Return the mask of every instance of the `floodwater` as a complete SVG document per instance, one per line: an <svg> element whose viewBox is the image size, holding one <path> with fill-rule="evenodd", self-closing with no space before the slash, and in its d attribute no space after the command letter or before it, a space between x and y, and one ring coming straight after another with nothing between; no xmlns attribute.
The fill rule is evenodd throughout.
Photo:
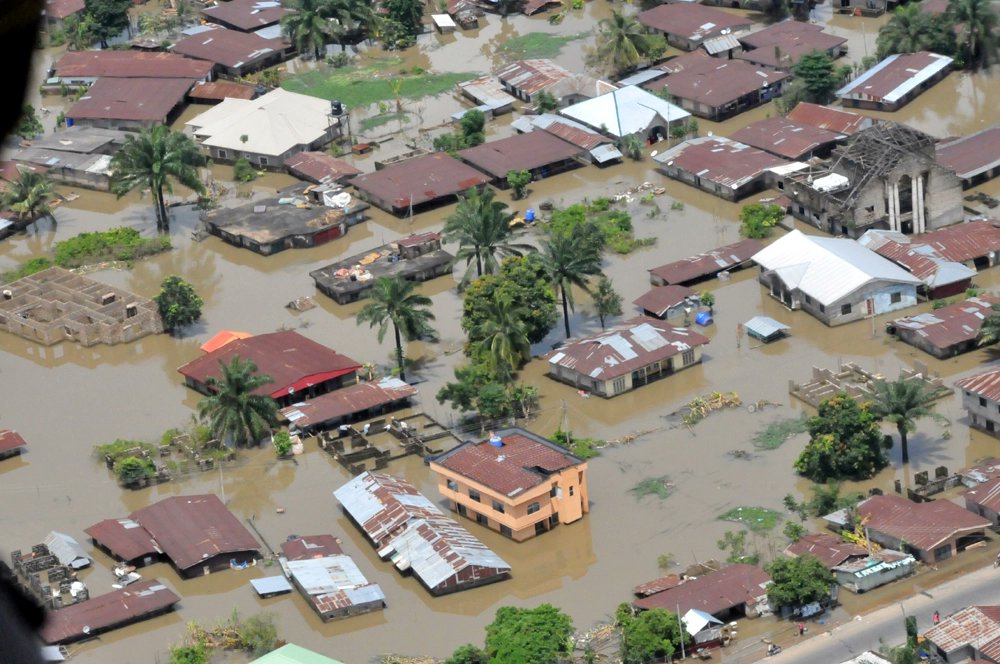
<svg viewBox="0 0 1000 664"><path fill-rule="evenodd" d="M671 552L680 566L721 556L715 541L738 526L716 518L734 506L755 505L780 510L786 492L801 496L809 487L792 473L791 464L805 441L800 435L774 451L754 451L750 438L769 422L809 410L788 395L788 380L807 380L812 366L831 367L848 360L893 378L901 367L921 362L950 382L994 359L987 350L940 362L884 335L882 318L832 329L771 299L750 270L698 287L716 293L716 324L702 331L712 339L701 365L611 400L583 399L573 389L546 379L542 361L530 362L521 378L542 390L541 409L528 428L548 435L565 420L575 433L612 440L640 434L633 442L606 449L590 463L591 512L584 520L518 545L469 521L464 524L514 566L511 581L436 599L382 561L340 511L330 492L350 478L311 439L297 460L277 462L268 450L245 452L234 466L141 491L123 492L92 454L92 446L119 437L154 441L167 428L184 425L194 412L198 396L184 387L175 368L199 355L199 344L221 328L260 333L293 328L362 362L391 365L392 348L353 321L362 304L339 306L316 292L307 273L322 265L412 232L439 229L451 206L402 220L373 209L371 220L326 246L263 257L211 239L192 241L197 213L184 206L173 210L173 251L138 263L131 270L102 269L93 277L150 297L164 277L177 273L193 283L205 301L204 319L180 339L163 335L116 347L39 346L9 335L0 335L0 377L4 384L0 426L18 429L31 444L26 456L0 463L0 494L8 507L0 512L0 549L25 549L54 528L84 540L83 528L101 519L127 513L164 496L216 491L239 517L252 519L270 547L292 534L334 533L370 579L382 585L389 605L384 612L323 625L297 594L261 601L250 591L248 580L275 570L225 571L206 578L182 580L165 564L141 570L147 578L160 578L183 597L178 612L111 633L76 648L80 662L163 662L168 647L181 641L186 622L264 610L276 613L282 637L348 662L366 662L383 653L446 655L463 642L480 642L498 606L552 603L567 611L581 631L608 618L634 585L658 576L656 556ZM600 170L589 166L532 185L529 200L511 203L518 210L549 199L561 205L616 193L647 180L666 187L655 208L631 204L637 237L656 236L657 245L606 259L604 268L624 297L625 308L648 288L647 269L738 239L738 207L659 176L648 160ZM56 228L45 223L0 245L0 270L50 250L55 242L85 231L125 224L152 233L153 215L148 199L82 192L81 198L58 209ZM594 1L555 28L543 20L488 18L478 33L423 37L419 54L404 59L440 69L493 69L495 46L516 34L539 30L569 35L588 29L609 7ZM963 133L997 122L995 75L954 74L893 116L939 137ZM446 277L418 287L432 298L440 342L409 344L420 392L415 408L448 425L456 416L433 397L461 361L460 298ZM911 443L911 470L963 467L995 451L995 440L968 429L955 396L938 403L950 425L922 421ZM695 396L715 391L736 391L746 403L765 400L778 404L752 414L743 409L716 413L690 430L672 427L666 416ZM736 325L760 313L792 326L791 338L762 348L737 342ZM836 17L834 30L851 35L851 59L861 59L866 39L873 50L876 22ZM433 479L419 459L409 458L389 467L440 503ZM665 500L634 497L628 490L645 478L667 476L674 492ZM110 560L98 552L94 569L83 573L94 595L111 590ZM722 124L702 122L702 132L728 133L744 123L775 112L769 105ZM583 295L571 322L576 334L599 328ZM892 467L858 488L890 488L902 476L896 449ZM785 544L777 532L751 540L766 558L777 554ZM283 305L302 295L315 295L318 308L293 314ZM572 42L558 61L579 71L583 42ZM459 108L448 95L424 103L442 118ZM270 174L252 187L261 196L290 181ZM779 628L768 619L740 628L746 636ZM844 601L855 611L880 598L874 593ZM979 286L996 287L1000 272L995 269L977 276ZM561 339L561 323L535 350L540 353ZM400 140L382 148L380 157L401 151ZM752 636L739 643L753 657ZM215 167L214 177L225 180L227 168ZM373 155L356 161L369 171ZM983 189L997 195L996 181Z"/></svg>

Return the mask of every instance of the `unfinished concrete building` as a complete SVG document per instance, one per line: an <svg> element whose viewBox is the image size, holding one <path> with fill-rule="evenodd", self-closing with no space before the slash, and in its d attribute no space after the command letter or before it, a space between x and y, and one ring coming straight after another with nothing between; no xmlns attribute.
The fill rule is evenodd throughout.
<svg viewBox="0 0 1000 664"><path fill-rule="evenodd" d="M794 216L832 234L856 238L871 228L895 230L907 234L924 233L963 220L961 180L952 172L936 163L935 140L930 136L901 124L881 123L857 133L847 145L834 150L829 161L819 168L804 170L788 175L784 187L792 201L792 212Z"/></svg>
<svg viewBox="0 0 1000 664"><path fill-rule="evenodd" d="M65 341L72 341L87 347L102 343L110 345L133 341L149 334L164 332L164 327L156 305L150 300L57 267L53 267L3 286L0 292L0 328L34 342L50 345Z"/></svg>

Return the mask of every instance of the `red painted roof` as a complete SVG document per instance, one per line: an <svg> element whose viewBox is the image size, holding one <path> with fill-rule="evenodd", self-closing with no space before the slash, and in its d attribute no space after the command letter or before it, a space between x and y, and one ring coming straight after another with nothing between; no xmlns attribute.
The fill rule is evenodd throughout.
<svg viewBox="0 0 1000 664"><path fill-rule="evenodd" d="M99 78L67 112L67 117L75 120L86 119L103 119L163 122L175 107L182 103L186 94L193 84L193 79L159 78Z"/></svg>
<svg viewBox="0 0 1000 664"><path fill-rule="evenodd" d="M646 26L665 33L676 35L692 40L702 40L722 34L724 30L739 30L749 28L753 22L747 18L702 5L688 2L681 2L674 4L663 4L638 14L638 21Z"/></svg>
<svg viewBox="0 0 1000 664"><path fill-rule="evenodd" d="M349 183L355 188L391 205L394 209L404 209L411 205L418 205L461 193L471 188L486 184L491 180L488 176L443 152L439 152L407 160L375 172L354 177Z"/></svg>
<svg viewBox="0 0 1000 664"><path fill-rule="evenodd" d="M1000 402L1000 368L996 368L961 379L955 382L956 387L995 402Z"/></svg>
<svg viewBox="0 0 1000 664"><path fill-rule="evenodd" d="M865 128L871 124L871 118L857 113L828 107L806 102L800 102L785 118L801 123L810 125L838 133L850 135Z"/></svg>
<svg viewBox="0 0 1000 664"><path fill-rule="evenodd" d="M683 615L691 608L713 615L755 600L766 593L765 587L772 579L762 568L744 564L736 564L694 579L688 580L677 586L634 601L633 605L640 609L660 608Z"/></svg>
<svg viewBox="0 0 1000 664"><path fill-rule="evenodd" d="M20 448L24 447L28 444L19 433L13 430L0 430L0 453L8 452Z"/></svg>
<svg viewBox="0 0 1000 664"><path fill-rule="evenodd" d="M204 560L218 555L258 550L260 546L247 529L213 493L188 496L175 496L167 498L135 512L130 517L148 531L177 568L183 570L194 566Z"/></svg>
<svg viewBox="0 0 1000 664"><path fill-rule="evenodd" d="M808 157L813 152L847 138L847 136L778 116L761 120L747 125L730 135L731 139L792 160Z"/></svg>
<svg viewBox="0 0 1000 664"><path fill-rule="evenodd" d="M315 183L340 183L363 172L343 160L335 158L325 152L302 152L294 155L285 160L284 164L291 174Z"/></svg>
<svg viewBox="0 0 1000 664"><path fill-rule="evenodd" d="M259 373L271 376L274 381L257 389L256 394L267 394L275 398L289 394L289 388L295 391L356 371L361 365L355 361L294 331L282 331L235 340L180 367L178 371L187 378L203 384L211 377L221 376L220 362L228 365L236 356L255 362Z"/></svg>
<svg viewBox="0 0 1000 664"><path fill-rule="evenodd" d="M866 557L869 553L865 548L851 542L846 542L836 535L829 533L811 533L802 537L796 542L791 543L785 550L786 554L794 556L812 555L819 559L828 570L854 557Z"/></svg>
<svg viewBox="0 0 1000 664"><path fill-rule="evenodd" d="M837 95L844 100L857 99L879 102L896 103L900 101L908 87L919 94L930 87L926 80L932 77L931 73L941 68L946 72L953 62L950 57L925 51L916 52L891 55L838 90Z"/></svg>
<svg viewBox="0 0 1000 664"><path fill-rule="evenodd" d="M288 45L281 39L266 39L255 34L219 28L188 36L174 44L172 48L174 52L233 68L247 66L261 59L268 57L272 52L284 50Z"/></svg>
<svg viewBox="0 0 1000 664"><path fill-rule="evenodd" d="M296 404L281 409L282 416L287 419L292 427L303 430L309 427L374 408L387 405L414 396L417 392L416 388L397 380L393 382L366 382L344 387Z"/></svg>
<svg viewBox="0 0 1000 664"><path fill-rule="evenodd" d="M968 179L994 168L1000 164L1000 127L992 127L968 136L952 140L941 141L936 148L936 159L939 164L955 172L960 178Z"/></svg>
<svg viewBox="0 0 1000 664"><path fill-rule="evenodd" d="M689 297L697 297L697 292L684 286L672 285L653 287L646 293L633 301L635 305L660 317L664 315L669 309L680 305Z"/></svg>
<svg viewBox="0 0 1000 664"><path fill-rule="evenodd" d="M642 87L654 92L666 88L672 96L702 104L715 108L723 106L753 92L765 89L788 78L788 73L771 69L764 69L740 60L729 60L709 57L705 59L685 59L684 69L647 83ZM660 5L665 7L674 5Z"/></svg>
<svg viewBox="0 0 1000 664"><path fill-rule="evenodd" d="M136 583L124 588L75 604L48 613L40 634L43 641L48 644L62 644L80 640L142 619L146 616L168 609L180 601L180 597L156 579Z"/></svg>
<svg viewBox="0 0 1000 664"><path fill-rule="evenodd" d="M988 528L991 522L947 500L935 500L923 503L916 503L900 496L890 495L872 496L858 505L857 511L860 518L869 517L867 525L870 530L875 530L895 539L900 539L919 550L931 551L947 539L960 534Z"/></svg>
<svg viewBox="0 0 1000 664"><path fill-rule="evenodd" d="M201 10L204 17L211 22L224 24L245 32L256 30L278 23L284 15L291 13L289 9L281 8L280 3L263 2L259 0L229 0ZM275 3L279 6L269 6Z"/></svg>
<svg viewBox="0 0 1000 664"><path fill-rule="evenodd" d="M763 243L758 240L747 239L721 247L684 259L663 265L649 270L650 273L662 279L666 284L680 284L725 270L747 261L764 247Z"/></svg>
<svg viewBox="0 0 1000 664"><path fill-rule="evenodd" d="M610 139L602 135L574 127L562 122L556 121L545 126L543 130L573 144L584 150L590 150L600 145L607 143L612 143Z"/></svg>
<svg viewBox="0 0 1000 664"><path fill-rule="evenodd" d="M191 99L214 101L219 101L229 98L252 100L256 92L256 86L228 81L219 80L206 83L202 82L196 83L189 93Z"/></svg>
<svg viewBox="0 0 1000 664"><path fill-rule="evenodd" d="M459 158L495 178L504 179L510 170L532 170L567 160L580 155L582 149L547 132L532 132L524 134L518 134L458 151Z"/></svg>
<svg viewBox="0 0 1000 664"><path fill-rule="evenodd" d="M788 20L739 38L740 42L750 49L738 56L742 60L766 66L788 68L798 63L802 56L813 51L829 52L846 43L848 39L823 32L821 26L793 20Z"/></svg>
<svg viewBox="0 0 1000 664"><path fill-rule="evenodd" d="M571 467L583 464L581 460L568 453L555 444L523 429L510 429L497 432L503 443L501 447L496 447L487 440L479 443L465 443L435 458L431 466L439 465L481 485L512 498L546 481L549 475Z"/></svg>
<svg viewBox="0 0 1000 664"><path fill-rule="evenodd" d="M517 61L509 64L497 71L496 78L503 83L530 96L573 75L568 70L548 59L527 59Z"/></svg>
<svg viewBox="0 0 1000 664"><path fill-rule="evenodd" d="M202 60L191 59L175 53L157 52L144 52L132 50L99 50L97 51L68 51L52 67L56 76L63 78L94 77L133 78L157 78L204 79L212 73L212 65Z"/></svg>
<svg viewBox="0 0 1000 664"><path fill-rule="evenodd" d="M282 554L287 560L303 560L343 554L342 549L334 536L327 534L322 535L302 536L280 543Z"/></svg>
<svg viewBox="0 0 1000 664"><path fill-rule="evenodd" d="M84 530L96 543L109 550L114 557L123 561L130 561L162 552L147 530L137 522L128 518L122 519L105 519L89 527Z"/></svg>

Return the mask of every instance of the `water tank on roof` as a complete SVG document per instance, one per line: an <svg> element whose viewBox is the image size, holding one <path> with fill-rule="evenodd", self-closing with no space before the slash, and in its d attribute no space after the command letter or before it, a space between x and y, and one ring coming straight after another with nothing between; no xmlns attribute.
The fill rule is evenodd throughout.
<svg viewBox="0 0 1000 664"><path fill-rule="evenodd" d="M331 103L331 114L338 117L342 115L344 110L341 102L337 100L333 100Z"/></svg>
<svg viewBox="0 0 1000 664"><path fill-rule="evenodd" d="M492 434L489 439L489 443L494 447L499 448L503 446L502 438L498 435Z"/></svg>

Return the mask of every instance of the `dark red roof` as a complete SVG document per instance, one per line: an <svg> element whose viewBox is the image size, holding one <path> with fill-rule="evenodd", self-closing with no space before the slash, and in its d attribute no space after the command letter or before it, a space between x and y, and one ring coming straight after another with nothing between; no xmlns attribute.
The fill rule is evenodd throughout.
<svg viewBox="0 0 1000 664"><path fill-rule="evenodd" d="M764 151L721 136L704 136L690 139L659 154L654 159L664 168L670 168L696 175L703 181L715 183L735 191L758 178L767 170L790 164L787 160Z"/></svg>
<svg viewBox="0 0 1000 664"><path fill-rule="evenodd" d="M260 29L278 23L284 15L291 13L289 9L282 8L279 2L267 2L260 0L228 0L202 10L202 14L211 22L220 23L247 32Z"/></svg>
<svg viewBox="0 0 1000 664"><path fill-rule="evenodd" d="M713 274L740 264L747 261L764 247L763 243L758 240L746 239L733 244L727 245L684 259L663 265L649 270L649 272L663 280L667 284L680 284Z"/></svg>
<svg viewBox="0 0 1000 664"><path fill-rule="evenodd" d="M5 189L5 183L1 181L13 181L19 179L20 175L19 169L22 169L38 173L46 173L48 169L42 166L28 163L3 160L0 163L0 190Z"/></svg>
<svg viewBox="0 0 1000 664"><path fill-rule="evenodd" d="M680 575L672 574L638 585L633 589L633 593L638 597L645 597L677 586L681 584L682 580Z"/></svg>
<svg viewBox="0 0 1000 664"><path fill-rule="evenodd" d="M807 102L800 102L786 117L787 119L821 128L833 132L850 135L865 128L871 124L871 118L860 114L840 109L836 109Z"/></svg>
<svg viewBox="0 0 1000 664"><path fill-rule="evenodd" d="M957 224L922 234L911 236L910 245L922 244L930 246L941 257L947 260L964 263L987 255L991 252L1000 252L1000 229L989 221L978 220Z"/></svg>
<svg viewBox="0 0 1000 664"><path fill-rule="evenodd" d="M458 151L459 158L495 178L504 179L510 170L532 170L574 158L581 153L582 149L547 132L532 132L524 134L519 134Z"/></svg>
<svg viewBox="0 0 1000 664"><path fill-rule="evenodd" d="M1000 127L995 126L965 137L939 143L936 149L936 159L939 164L955 172L960 178L968 179L994 168L1000 163Z"/></svg>
<svg viewBox="0 0 1000 664"><path fill-rule="evenodd" d="M56 76L63 78L86 77L203 79L211 75L213 65L202 60L191 59L178 54L161 52L144 52L132 50L100 50L96 51L68 51L52 67Z"/></svg>
<svg viewBox="0 0 1000 664"><path fill-rule="evenodd" d="M544 131L554 135L584 150L590 150L600 145L612 142L609 138L596 133L591 132L571 126L563 122L555 121L544 127Z"/></svg>
<svg viewBox="0 0 1000 664"><path fill-rule="evenodd" d="M294 176L316 183L340 183L363 172L345 161L323 152L302 152L291 156L285 160L284 164Z"/></svg>
<svg viewBox="0 0 1000 664"><path fill-rule="evenodd" d="M281 331L231 341L215 351L207 353L178 369L179 373L203 385L211 377L221 376L220 362L228 365L234 357L254 361L259 373L271 376L274 381L259 388L255 393L269 395L276 398L290 394L289 388L296 392L313 385L356 371L361 365L352 359L293 331Z"/></svg>
<svg viewBox="0 0 1000 664"><path fill-rule="evenodd" d="M168 609L180 601L180 597L156 579L141 582L49 613L39 635L46 644L64 644L90 637L117 627L123 626Z"/></svg>
<svg viewBox="0 0 1000 664"><path fill-rule="evenodd" d="M123 561L132 561L143 557L161 553L149 532L137 522L131 519L105 519L89 527L84 530L96 543L110 551L113 556Z"/></svg>
<svg viewBox="0 0 1000 664"><path fill-rule="evenodd" d="M721 613L749 602L753 603L757 598L766 594L765 586L772 580L762 568L744 564L736 564L694 579L689 580L677 586L634 601L633 605L640 609L662 608L672 612L679 612L681 616L690 609L696 609L712 615Z"/></svg>
<svg viewBox="0 0 1000 664"><path fill-rule="evenodd" d="M284 50L288 45L281 39L267 39L254 34L219 28L184 37L171 48L174 52L229 67L244 67L269 56L272 52Z"/></svg>
<svg viewBox="0 0 1000 664"><path fill-rule="evenodd" d="M703 50L700 49L692 52L682 54L671 58L662 63L655 66L654 68L668 72L668 74L674 74L689 70L697 70L709 66L715 59Z"/></svg>
<svg viewBox="0 0 1000 664"><path fill-rule="evenodd" d="M229 81L219 80L206 83L200 82L195 84L189 93L189 98L200 100L219 101L229 98L233 98L249 100L253 99L256 92L256 86Z"/></svg>
<svg viewBox="0 0 1000 664"><path fill-rule="evenodd" d="M792 160L810 156L813 152L847 138L847 136L778 116L761 120L747 125L730 135L731 139Z"/></svg>
<svg viewBox="0 0 1000 664"><path fill-rule="evenodd" d="M87 119L98 120L102 119L164 122L173 109L180 104L193 84L193 79L155 78L99 78L65 114L74 120Z"/></svg>
<svg viewBox="0 0 1000 664"><path fill-rule="evenodd" d="M844 541L839 537L830 533L811 533L802 537L796 542L791 543L784 551L792 556L811 555L819 559L827 569L834 567L853 557L863 557L868 555L868 551L863 547L853 543Z"/></svg>
<svg viewBox="0 0 1000 664"><path fill-rule="evenodd" d="M953 62L950 57L925 51L891 55L838 90L837 95L844 100L859 99L876 102L897 103L911 91L923 92L931 86L927 79L933 78L933 73L939 71L947 71Z"/></svg>
<svg viewBox="0 0 1000 664"><path fill-rule="evenodd" d="M526 490L545 482L548 475L584 462L553 443L520 428L500 431L495 434L502 439L502 447L496 447L489 441L465 443L435 458L431 463L453 471L470 480L508 497L514 497Z"/></svg>
<svg viewBox="0 0 1000 664"><path fill-rule="evenodd" d="M993 305L1000 302L1000 298L987 296L979 296L924 313L895 320L893 324L897 329L912 330L932 346L941 349L946 349L959 344L974 341L977 337L984 319L994 313Z"/></svg>
<svg viewBox="0 0 1000 664"><path fill-rule="evenodd" d="M347 386L310 399L303 403L298 403L281 409L282 416L289 420L290 425L300 430L326 422L385 405L411 397L417 393L416 388L397 380L396 383L368 382Z"/></svg>
<svg viewBox="0 0 1000 664"><path fill-rule="evenodd" d="M322 535L302 536L281 543L282 555L288 560L305 560L343 554L343 550L334 536L327 534Z"/></svg>
<svg viewBox="0 0 1000 664"><path fill-rule="evenodd" d="M131 517L153 536L156 542L177 568L183 570L194 566L206 559L219 555L259 550L259 543L214 493L197 495L169 497L133 513Z"/></svg>
<svg viewBox="0 0 1000 664"><path fill-rule="evenodd" d="M8 430L0 430L0 453L9 452L19 448L25 447L27 443L19 433L13 430Z"/></svg>
<svg viewBox="0 0 1000 664"><path fill-rule="evenodd" d="M954 536L987 528L991 525L990 521L947 500L934 500L922 503L916 503L900 496L888 495L879 495L870 498L859 504L857 511L860 518L868 517L867 525L869 529L882 533L894 539L899 539L918 549L931 552L944 541Z"/></svg>
<svg viewBox="0 0 1000 664"><path fill-rule="evenodd" d="M848 39L823 32L821 26L793 20L788 20L739 38L740 42L752 50L743 53L737 57L752 63L773 67L788 68L798 63L802 56L813 51L829 52L846 43Z"/></svg>
<svg viewBox="0 0 1000 664"><path fill-rule="evenodd" d="M696 291L685 286L673 285L653 287L646 293L633 301L635 305L658 316L662 317L670 308L680 305L689 297L697 297Z"/></svg>
<svg viewBox="0 0 1000 664"><path fill-rule="evenodd" d="M789 77L788 73L771 69L762 69L741 60L729 60L709 57L702 60L690 59L685 61L684 69L647 83L643 87L654 92L666 88L672 96L702 104L715 108L723 106L753 92L765 89ZM660 5L664 7L673 5Z"/></svg>
<svg viewBox="0 0 1000 664"><path fill-rule="evenodd" d="M84 0L46 0L45 10L45 14L50 17L57 19L64 19L69 16L79 13L85 10L85 5Z"/></svg>
<svg viewBox="0 0 1000 664"><path fill-rule="evenodd" d="M461 193L489 182L490 178L474 168L442 152L407 160L375 172L354 177L349 183L355 188L391 205L394 209L404 209L411 205L418 205Z"/></svg>
<svg viewBox="0 0 1000 664"><path fill-rule="evenodd" d="M692 40L702 40L722 34L724 30L737 30L749 28L753 22L747 18L703 5L687 2L681 2L674 4L663 4L638 14L638 21L646 26L665 33L677 35Z"/></svg>

